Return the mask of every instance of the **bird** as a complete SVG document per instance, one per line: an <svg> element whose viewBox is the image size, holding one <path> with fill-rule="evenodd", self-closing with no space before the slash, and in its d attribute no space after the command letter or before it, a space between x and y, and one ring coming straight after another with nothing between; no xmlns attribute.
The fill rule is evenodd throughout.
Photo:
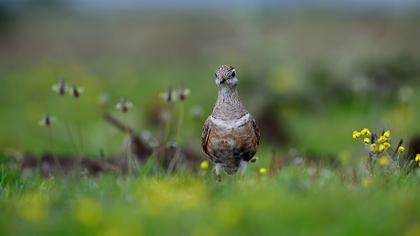
<svg viewBox="0 0 420 236"><path fill-rule="evenodd" d="M217 87L218 93L217 99L212 112L205 121L201 137L201 142L203 150L207 155L210 161L213 163L217 178L220 182L222 169L227 175L233 175L239 171L243 176L246 172L248 162L254 162L257 150L261 137L259 129L254 118L245 108L239 96L237 88L238 80L235 68L228 65L223 65L218 67L215 73L215 82Z"/></svg>

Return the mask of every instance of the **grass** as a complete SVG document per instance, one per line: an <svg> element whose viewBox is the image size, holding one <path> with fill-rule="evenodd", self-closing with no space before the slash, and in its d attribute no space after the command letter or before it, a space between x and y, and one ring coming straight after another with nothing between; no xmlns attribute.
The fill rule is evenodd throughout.
<svg viewBox="0 0 420 236"><path fill-rule="evenodd" d="M282 174L271 177L267 175L257 176L253 171L243 178L227 178L221 183L215 182L211 175L199 176L192 174L161 175L129 176L104 175L97 177L54 179L42 179L31 176L26 177L2 168L0 203L2 211L0 215L0 231L1 235L134 235L166 235L170 234L193 235L218 235L222 234L245 235L263 234L268 235L288 234L301 235L415 235L420 231L418 220L420 209L417 204L420 194L417 177L413 174L407 177L385 176L370 177L369 181L362 180L353 184L351 179L342 179L340 172L326 167L321 169L318 177L311 176L306 166L299 170L293 165L283 169Z"/></svg>

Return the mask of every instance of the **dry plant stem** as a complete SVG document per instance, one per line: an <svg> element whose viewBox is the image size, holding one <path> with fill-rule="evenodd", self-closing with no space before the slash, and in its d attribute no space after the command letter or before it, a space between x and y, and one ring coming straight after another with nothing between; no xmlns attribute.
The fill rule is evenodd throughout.
<svg viewBox="0 0 420 236"><path fill-rule="evenodd" d="M71 132L71 130L68 122L66 121L65 120L65 125L67 136L69 137L70 141L75 149L79 154L80 156L80 152L78 147L75 141Z"/></svg>
<svg viewBox="0 0 420 236"><path fill-rule="evenodd" d="M79 155L77 163L79 167L80 171L82 171L82 166L83 144L83 140L81 128L80 122L81 124L80 117L79 120L77 123L77 133L79 141ZM77 114L81 114L80 111L80 106L78 106L79 113Z"/></svg>
<svg viewBox="0 0 420 236"><path fill-rule="evenodd" d="M132 174L133 168L133 162L130 149L131 149L131 141L130 132L127 128L125 131L125 132L128 138L128 140L126 144L125 150L125 154L127 162L128 173L131 177ZM123 113L123 117L124 123L128 124L128 120L127 115L126 113Z"/></svg>
<svg viewBox="0 0 420 236"><path fill-rule="evenodd" d="M53 139L52 128L50 125L48 128L48 134L49 142L51 149L52 150L53 150ZM51 153L51 154L56 166L57 166L60 171L62 171L62 169L61 165L58 160L56 156L55 156L52 151Z"/></svg>
<svg viewBox="0 0 420 236"><path fill-rule="evenodd" d="M172 159L168 168L168 171L171 173L173 170L177 162L178 162L181 150L179 143L180 143L180 139L179 138L183 122L184 116L184 102L181 101L180 103L180 107L178 123L175 139L178 145L175 153L173 159Z"/></svg>
<svg viewBox="0 0 420 236"><path fill-rule="evenodd" d="M65 107L67 107L63 105L62 107L61 105L61 112L59 113L63 114L60 116L64 118L63 119L67 135L70 140L71 143L77 152L78 152L78 148L75 142L70 129L69 124L67 120L65 120L66 115L65 112ZM63 99L62 103L64 101Z"/></svg>
<svg viewBox="0 0 420 236"><path fill-rule="evenodd" d="M275 172L274 168L276 161L276 153L273 147L271 154L271 157L269 165L269 175L272 177L274 174L274 170Z"/></svg>
<svg viewBox="0 0 420 236"><path fill-rule="evenodd" d="M372 175L373 175L373 154L369 153L369 155L368 159L366 163L366 167L368 171L369 174Z"/></svg>
<svg viewBox="0 0 420 236"><path fill-rule="evenodd" d="M170 125L171 127L171 122L172 110L170 106L168 106L168 114L169 112L168 118L165 124L165 130L164 143L167 143L169 141L171 128Z"/></svg>
<svg viewBox="0 0 420 236"><path fill-rule="evenodd" d="M78 120L77 128L80 147L81 152L83 152L84 147L83 136L83 132L81 128L81 124L82 122L79 115ZM78 112L77 114L82 114L81 111L81 103L78 99L77 104L78 102L77 106Z"/></svg>
<svg viewBox="0 0 420 236"><path fill-rule="evenodd" d="M280 175L282 171L283 166L283 162L282 159L278 159L277 164L277 174Z"/></svg>
<svg viewBox="0 0 420 236"><path fill-rule="evenodd" d="M182 126L184 117L184 102L181 101L180 103L180 107L178 123L176 134L176 139L174 139L178 142L179 142L179 138L181 131Z"/></svg>
<svg viewBox="0 0 420 236"><path fill-rule="evenodd" d="M166 154L166 146L169 140L170 134L170 130L171 118L172 112L169 105L167 105L166 109L167 109L169 116L168 114L168 119L166 120L164 126L165 124L164 131L162 137L163 137L161 141L162 155L164 158Z"/></svg>
<svg viewBox="0 0 420 236"><path fill-rule="evenodd" d="M77 163L76 163L79 168L81 169L81 152L78 147L78 146L75 141L70 128L69 124L67 120L64 120L65 115L64 108L66 106L62 106L62 110L61 112L65 125L67 136L69 137L70 141L78 154Z"/></svg>

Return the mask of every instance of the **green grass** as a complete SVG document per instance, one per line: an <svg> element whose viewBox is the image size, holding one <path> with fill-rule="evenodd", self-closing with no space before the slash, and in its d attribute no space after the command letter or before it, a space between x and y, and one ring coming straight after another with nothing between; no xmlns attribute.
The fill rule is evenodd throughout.
<svg viewBox="0 0 420 236"><path fill-rule="evenodd" d="M354 184L349 178L343 180L339 172L326 167L321 170L318 177L311 176L305 167L299 170L295 167L289 166L276 176L257 176L252 170L244 178L230 177L218 184L211 175L201 176L190 174L133 176L129 177L109 175L90 177L58 179L40 179L35 176L24 177L19 174L3 169L1 173L0 213L0 235L174 235L218 235L222 234L245 235L253 235L258 234L273 235L415 235L419 230L420 209L417 204L420 194L418 179L414 174L408 177L386 176L370 177L369 184L365 185L363 179Z"/></svg>

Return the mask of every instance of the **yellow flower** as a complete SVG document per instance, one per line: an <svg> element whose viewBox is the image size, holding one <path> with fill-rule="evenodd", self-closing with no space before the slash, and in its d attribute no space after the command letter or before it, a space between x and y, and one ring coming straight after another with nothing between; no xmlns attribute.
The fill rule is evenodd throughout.
<svg viewBox="0 0 420 236"><path fill-rule="evenodd" d="M209 166L209 162L207 160L203 160L205 161L202 161L200 165L200 169L205 170L207 170Z"/></svg>
<svg viewBox="0 0 420 236"><path fill-rule="evenodd" d="M382 156L379 160L379 165L384 166L388 166L389 164L389 160L386 156Z"/></svg>
<svg viewBox="0 0 420 236"><path fill-rule="evenodd" d="M75 211L74 213L77 220L82 223L88 226L93 226L97 225L102 221L103 217L103 211L100 205L95 199L89 198L84 198L80 199L76 202Z"/></svg>
<svg viewBox="0 0 420 236"><path fill-rule="evenodd" d="M417 154L415 158L415 162L416 161L420 162L420 154Z"/></svg>
<svg viewBox="0 0 420 236"><path fill-rule="evenodd" d="M405 151L405 148L403 146L399 146L398 148L398 152L401 153Z"/></svg>
<svg viewBox="0 0 420 236"><path fill-rule="evenodd" d="M353 131L352 135L353 139L356 139L360 137L361 135L362 134L358 131Z"/></svg>
<svg viewBox="0 0 420 236"><path fill-rule="evenodd" d="M260 168L259 170L259 174L263 175L267 174L267 169L265 168Z"/></svg>
<svg viewBox="0 0 420 236"><path fill-rule="evenodd" d="M365 177L364 179L363 177L362 184L365 188L368 188L371 184L372 181L371 180L369 177Z"/></svg>
<svg viewBox="0 0 420 236"><path fill-rule="evenodd" d="M365 128L361 130L360 133L365 136L371 136L371 133L369 129L367 128Z"/></svg>
<svg viewBox="0 0 420 236"><path fill-rule="evenodd" d="M379 152L383 152L385 149L385 148L384 144L379 144L378 149Z"/></svg>
<svg viewBox="0 0 420 236"><path fill-rule="evenodd" d="M47 215L48 213L48 203L46 197L38 193L26 193L22 198L19 203L19 207L17 210L19 215L24 219L34 223L38 223L43 221Z"/></svg>
<svg viewBox="0 0 420 236"><path fill-rule="evenodd" d="M373 143L372 145L371 143L371 151L376 152L377 150L377 144Z"/></svg>
<svg viewBox="0 0 420 236"><path fill-rule="evenodd" d="M365 144L370 144L370 139L368 138L364 138L363 141Z"/></svg>
<svg viewBox="0 0 420 236"><path fill-rule="evenodd" d="M388 130L384 132L383 136L388 139L391 137L391 132Z"/></svg>
<svg viewBox="0 0 420 236"><path fill-rule="evenodd" d="M380 136L378 140L379 143L383 143L387 141L387 138L384 136Z"/></svg>
<svg viewBox="0 0 420 236"><path fill-rule="evenodd" d="M391 144L387 142L386 142L384 143L383 143L385 150L389 149L391 146Z"/></svg>

